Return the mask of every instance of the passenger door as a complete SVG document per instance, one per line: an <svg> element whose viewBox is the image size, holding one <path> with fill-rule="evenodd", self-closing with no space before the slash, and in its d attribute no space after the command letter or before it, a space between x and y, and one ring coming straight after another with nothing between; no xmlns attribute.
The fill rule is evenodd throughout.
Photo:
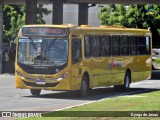
<svg viewBox="0 0 160 120"><path fill-rule="evenodd" d="M74 89L80 89L81 80L82 74L82 67L81 63L82 59L82 43L81 39L79 35L73 35L72 38L71 47L72 45L72 55L71 53L72 57L72 73L71 88Z"/></svg>

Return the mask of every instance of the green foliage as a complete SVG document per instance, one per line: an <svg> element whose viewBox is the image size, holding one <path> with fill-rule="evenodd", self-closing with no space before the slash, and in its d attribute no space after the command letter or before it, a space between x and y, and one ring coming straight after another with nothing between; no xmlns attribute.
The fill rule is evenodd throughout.
<svg viewBox="0 0 160 120"><path fill-rule="evenodd" d="M43 18L45 14L46 16L52 12L46 8L43 7L43 5L38 5L37 8L38 8L37 11L37 23L40 24L45 24L45 20L44 22Z"/></svg>
<svg viewBox="0 0 160 120"><path fill-rule="evenodd" d="M100 13L97 14L97 15L101 21L101 24L104 25L125 25L125 17L124 17L126 13L126 9L125 9L124 5L110 5L110 6L109 8L101 7L100 9Z"/></svg>
<svg viewBox="0 0 160 120"><path fill-rule="evenodd" d="M4 34L3 39L4 41L2 42L7 42L11 39L13 39L15 41L17 38L19 29L25 24L26 12L26 7L21 5L4 5L3 10L4 23L3 21L4 29L3 27ZM51 11L47 10L49 9L43 7L43 5L38 5L37 8L37 23L40 24L45 24L45 21L43 19L43 15L47 15L51 13Z"/></svg>
<svg viewBox="0 0 160 120"><path fill-rule="evenodd" d="M25 13L24 15L25 10L24 6L20 6L12 5L13 6L8 5L4 5L3 9L3 13L4 21L3 19L4 23L3 21L4 29L3 27L4 31L4 42L6 42L11 39L15 39L18 32L20 28L24 23L25 19Z"/></svg>
<svg viewBox="0 0 160 120"><path fill-rule="evenodd" d="M150 28L152 32L153 36L153 47L159 46L160 44L160 42L158 38L158 28L160 28L160 6L156 5L134 5L134 4L127 6L120 4L115 5L115 4L113 5L109 5L109 7L101 7L100 9L100 13L97 14L98 18L101 20L101 24L104 25L118 25L126 27L137 28L143 28L147 29Z"/></svg>
<svg viewBox="0 0 160 120"><path fill-rule="evenodd" d="M160 58L156 58L158 59L154 59L156 60L154 61L156 64L160 64Z"/></svg>

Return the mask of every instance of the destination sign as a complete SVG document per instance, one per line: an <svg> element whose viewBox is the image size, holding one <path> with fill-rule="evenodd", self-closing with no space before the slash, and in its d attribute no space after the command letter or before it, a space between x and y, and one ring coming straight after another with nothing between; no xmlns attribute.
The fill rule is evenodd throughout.
<svg viewBox="0 0 160 120"><path fill-rule="evenodd" d="M48 27L22 27L22 35L27 36L50 36L48 37L57 36L65 36L67 32L68 29L66 28L62 28Z"/></svg>

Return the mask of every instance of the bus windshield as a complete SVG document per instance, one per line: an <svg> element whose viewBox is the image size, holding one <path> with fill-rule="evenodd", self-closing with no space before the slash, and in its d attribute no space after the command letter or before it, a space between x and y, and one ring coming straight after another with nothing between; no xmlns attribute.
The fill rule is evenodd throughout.
<svg viewBox="0 0 160 120"><path fill-rule="evenodd" d="M18 62L21 64L33 66L60 66L66 63L67 62L68 54L68 42L67 38L50 38L52 39L46 38L19 38L18 55Z"/></svg>

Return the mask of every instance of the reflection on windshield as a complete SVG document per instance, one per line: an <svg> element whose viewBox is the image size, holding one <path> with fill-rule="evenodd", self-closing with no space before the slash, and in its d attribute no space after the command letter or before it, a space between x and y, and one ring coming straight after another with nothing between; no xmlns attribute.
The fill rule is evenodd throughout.
<svg viewBox="0 0 160 120"><path fill-rule="evenodd" d="M18 62L22 64L37 66L59 66L65 64L67 62L68 54L68 43L67 39L48 39L42 38L44 39L30 38L20 38L19 40L18 57Z"/></svg>

